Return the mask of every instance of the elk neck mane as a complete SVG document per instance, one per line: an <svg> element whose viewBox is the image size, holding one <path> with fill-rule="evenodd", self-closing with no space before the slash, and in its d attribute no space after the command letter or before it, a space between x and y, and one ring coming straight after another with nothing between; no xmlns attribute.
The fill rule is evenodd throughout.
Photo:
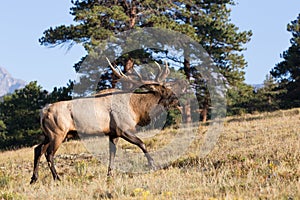
<svg viewBox="0 0 300 200"><path fill-rule="evenodd" d="M149 124L151 121L150 115L149 114L154 105L157 105L161 97L160 96L160 95L152 91L149 91L145 92L136 92L132 94L130 100L130 104L132 109L136 115L138 124L139 125L143 126Z"/></svg>

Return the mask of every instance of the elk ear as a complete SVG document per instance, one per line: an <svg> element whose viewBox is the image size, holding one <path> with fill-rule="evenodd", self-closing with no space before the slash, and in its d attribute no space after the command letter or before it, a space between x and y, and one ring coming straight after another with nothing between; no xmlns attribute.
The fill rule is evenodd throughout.
<svg viewBox="0 0 300 200"><path fill-rule="evenodd" d="M157 88L153 85L149 85L149 90L156 92L158 92Z"/></svg>
<svg viewBox="0 0 300 200"><path fill-rule="evenodd" d="M158 88L157 85L149 85L148 84L147 89L154 92L160 92L159 86Z"/></svg>

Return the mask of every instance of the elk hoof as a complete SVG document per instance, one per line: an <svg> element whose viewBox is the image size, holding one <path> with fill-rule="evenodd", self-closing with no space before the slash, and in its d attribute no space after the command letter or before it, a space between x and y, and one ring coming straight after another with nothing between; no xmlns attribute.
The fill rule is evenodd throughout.
<svg viewBox="0 0 300 200"><path fill-rule="evenodd" d="M31 179L30 184L34 184L37 180L37 177L33 176Z"/></svg>
<svg viewBox="0 0 300 200"><path fill-rule="evenodd" d="M154 171L158 170L158 167L153 163L152 163L149 165L150 171Z"/></svg>
<svg viewBox="0 0 300 200"><path fill-rule="evenodd" d="M56 181L61 181L60 177L57 175L54 177L55 182Z"/></svg>
<svg viewBox="0 0 300 200"><path fill-rule="evenodd" d="M159 169L157 166L152 166L151 169L153 171L155 171Z"/></svg>

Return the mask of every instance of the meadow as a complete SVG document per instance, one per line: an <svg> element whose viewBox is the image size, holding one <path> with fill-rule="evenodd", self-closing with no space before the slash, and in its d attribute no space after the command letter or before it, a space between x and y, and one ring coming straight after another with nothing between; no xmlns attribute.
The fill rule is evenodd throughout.
<svg viewBox="0 0 300 200"><path fill-rule="evenodd" d="M196 136L186 153L163 168L153 172L143 173L135 173L115 171L114 178L106 179L107 167L107 160L100 160L91 154L80 141L72 141L63 143L55 157L57 170L63 181L57 182L53 180L45 158L41 158L39 181L34 185L29 184L32 173L33 159L33 148L25 148L13 151L6 151L0 152L0 199L212 199L300 199L300 109L291 109L293 110L278 111L270 113L260 113L225 118L223 129L217 142L209 154L204 157L199 156L199 152L209 126L204 124L196 130ZM150 149L155 149L165 145L167 136L172 134L173 130L169 129L162 132L154 139L150 139L145 142ZM125 142L121 141L117 148L128 149L132 151L141 151Z"/></svg>

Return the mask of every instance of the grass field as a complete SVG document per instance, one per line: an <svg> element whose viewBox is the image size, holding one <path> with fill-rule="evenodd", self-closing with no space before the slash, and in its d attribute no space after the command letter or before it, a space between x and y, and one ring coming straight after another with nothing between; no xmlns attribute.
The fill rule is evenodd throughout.
<svg viewBox="0 0 300 200"><path fill-rule="evenodd" d="M81 142L75 141L64 143L56 154L56 167L63 181L57 182L53 181L44 156L41 160L39 181L33 185L29 184L32 173L33 157L33 148L26 148L14 151L8 151L0 153L0 199L300 199L300 109L289 110L227 118L224 123L224 127L217 143L212 151L205 157L199 157L199 151L208 126L202 126L197 130L196 137L186 154L170 163L166 168L154 172L135 174L137 173L123 173L116 170L113 179L106 180L107 162L99 160L92 156ZM172 130L168 130L157 136L155 140L146 141L147 145L152 149L158 148L166 143L165 135L171 134ZM126 148L132 151L140 151L125 142L120 142L119 148Z"/></svg>

